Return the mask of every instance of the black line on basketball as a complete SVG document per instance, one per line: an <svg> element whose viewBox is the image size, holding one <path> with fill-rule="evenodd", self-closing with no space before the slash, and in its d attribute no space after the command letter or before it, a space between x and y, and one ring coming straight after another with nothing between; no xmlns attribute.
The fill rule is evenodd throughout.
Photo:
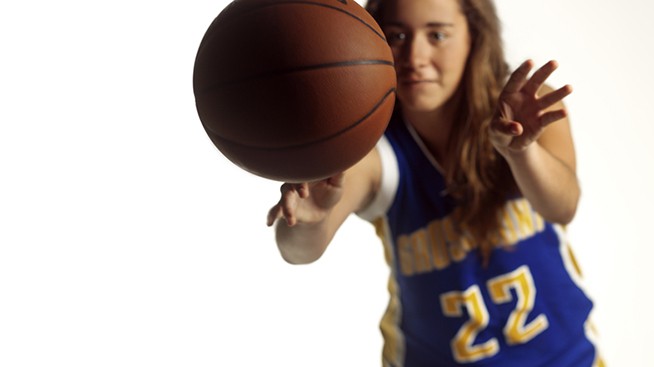
<svg viewBox="0 0 654 367"><path fill-rule="evenodd" d="M368 23L364 20L357 16L341 8L325 4L320 3L316 3L309 1L285 1L278 4L309 4L323 7L332 9L346 14L355 19L363 24L373 32L385 42L387 41L384 35L376 30ZM270 4L273 5L278 5L276 4Z"/></svg>
<svg viewBox="0 0 654 367"><path fill-rule="evenodd" d="M267 4L238 13L238 17L235 16L229 20L225 19L222 20L221 28L227 27L228 24L237 21L241 17L253 12L270 7L290 4L313 5L335 10L345 14L351 17L364 25L385 42L387 41L384 34L379 32L371 25L363 19L354 14L335 6L304 0L288 0L286 1L281 1ZM201 50L202 45L200 47Z"/></svg>
<svg viewBox="0 0 654 367"><path fill-rule="evenodd" d="M237 142L220 136L213 131L214 138L231 145L244 147L252 150L267 151L278 151L290 149L295 149L316 144L318 144L331 139L344 133L354 128L359 125L375 112L390 96L396 92L396 88L391 88L371 109L367 114L352 124L328 136L323 137L319 139L294 145L288 145L281 147L258 147Z"/></svg>
<svg viewBox="0 0 654 367"><path fill-rule="evenodd" d="M238 79L226 81L211 85L199 90L199 92L204 93L210 92L218 89L236 84L248 82L253 80L269 78L283 75L314 70L331 68L376 65L384 65L394 67L394 62L383 60L350 60L352 61L347 61L301 66L293 68L268 71L253 75L243 77Z"/></svg>

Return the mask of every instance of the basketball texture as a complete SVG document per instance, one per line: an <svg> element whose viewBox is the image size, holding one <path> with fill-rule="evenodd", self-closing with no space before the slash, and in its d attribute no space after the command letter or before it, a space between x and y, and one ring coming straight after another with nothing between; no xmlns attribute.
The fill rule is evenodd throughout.
<svg viewBox="0 0 654 367"><path fill-rule="evenodd" d="M195 62L193 84L198 114L209 137L219 150L232 162L251 173L273 180L289 182L304 182L326 178L351 167L372 149L388 124L395 101L396 79L391 51L380 28L366 10L352 0L235 0L220 13L209 27L200 45Z"/></svg>

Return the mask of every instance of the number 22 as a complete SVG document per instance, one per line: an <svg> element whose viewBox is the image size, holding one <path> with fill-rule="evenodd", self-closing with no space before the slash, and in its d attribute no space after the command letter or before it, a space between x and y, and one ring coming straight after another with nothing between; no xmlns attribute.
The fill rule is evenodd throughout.
<svg viewBox="0 0 654 367"><path fill-rule="evenodd" d="M534 307L536 291L531 273L526 264L509 273L488 280L487 286L491 299L494 303L499 304L510 302L512 298L511 288L515 290L517 300L515 308L510 314L503 331L507 344L513 345L526 343L545 330L549 325L547 317L543 314L536 316L531 322L527 323L528 314ZM441 304L444 314L449 317L462 317L464 306L469 316L469 320L463 324L451 342L451 346L455 360L461 363L472 362L491 357L499 352L499 343L495 337L481 344L474 344L475 339L479 332L488 326L489 316L479 286L473 285L463 292L453 291L441 295Z"/></svg>

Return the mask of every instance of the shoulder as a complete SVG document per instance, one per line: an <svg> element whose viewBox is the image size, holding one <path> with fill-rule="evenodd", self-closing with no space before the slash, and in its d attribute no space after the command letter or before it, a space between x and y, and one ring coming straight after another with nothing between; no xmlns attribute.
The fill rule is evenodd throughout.
<svg viewBox="0 0 654 367"><path fill-rule="evenodd" d="M391 205L395 195L399 181L399 170L396 156L393 147L386 136L382 136L373 150L360 163L366 167L365 170L369 174L370 194L367 199L357 211L357 215L364 219L371 221L384 214Z"/></svg>

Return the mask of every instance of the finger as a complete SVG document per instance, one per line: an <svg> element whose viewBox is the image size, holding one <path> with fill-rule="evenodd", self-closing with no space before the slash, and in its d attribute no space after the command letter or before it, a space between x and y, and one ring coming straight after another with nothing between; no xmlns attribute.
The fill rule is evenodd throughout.
<svg viewBox="0 0 654 367"><path fill-rule="evenodd" d="M494 120L491 125L491 129L492 129L499 133L512 136L517 136L522 135L523 131L524 131L523 126L519 123L515 121L506 120L502 119Z"/></svg>
<svg viewBox="0 0 654 367"><path fill-rule="evenodd" d="M297 206L297 198L299 196L293 185L293 188L285 193L280 201L282 214L286 221L289 226L295 225L297 221L295 214L295 210Z"/></svg>
<svg viewBox="0 0 654 367"><path fill-rule="evenodd" d="M503 101L501 101L499 107L499 112L500 120L513 120L513 112L509 104Z"/></svg>
<svg viewBox="0 0 654 367"><path fill-rule="evenodd" d="M556 90L545 95L538 100L540 110L543 110L557 103L567 96L572 93L572 88L569 84L565 86L560 88Z"/></svg>
<svg viewBox="0 0 654 367"><path fill-rule="evenodd" d="M310 193L308 183L302 183L300 184L296 184L295 183L294 188L300 198L305 198L309 197Z"/></svg>
<svg viewBox="0 0 654 367"><path fill-rule="evenodd" d="M272 226L275 222L275 221L281 217L282 213L282 212L281 208L279 204L277 204L269 210L267 217L267 225L268 227Z"/></svg>
<svg viewBox="0 0 654 367"><path fill-rule="evenodd" d="M279 212L277 218L282 217L286 220L287 224L290 226L294 225L296 221L295 214L295 208L297 204L296 198L299 196L298 189L301 185L301 184L284 183L280 189L282 196L277 206L279 207Z"/></svg>
<svg viewBox="0 0 654 367"><path fill-rule="evenodd" d="M547 78L558 68L558 64L555 60L551 60L540 68L536 70L530 79L525 83L523 90L526 93L530 95L535 95L544 83Z"/></svg>
<svg viewBox="0 0 654 367"><path fill-rule="evenodd" d="M341 188L343 184L345 174L343 173L345 172L341 172L327 179L327 182L332 186L336 188Z"/></svg>
<svg viewBox="0 0 654 367"><path fill-rule="evenodd" d="M296 224L297 220L294 213L294 208L290 205L282 205L281 210L282 212L282 216L285 220L288 226L293 226Z"/></svg>
<svg viewBox="0 0 654 367"><path fill-rule="evenodd" d="M282 196L283 197L288 191L292 189L292 184L288 183L285 183L280 186L280 192Z"/></svg>
<svg viewBox="0 0 654 367"><path fill-rule="evenodd" d="M550 111L540 116L539 121L542 127L544 127L554 122L562 119L566 117L567 117L567 111L564 109L559 109L561 110Z"/></svg>
<svg viewBox="0 0 654 367"><path fill-rule="evenodd" d="M511 75L509 79L504 88L504 92L510 93L514 93L520 91L525 83L528 75L530 71L533 67L533 60L527 60L516 69Z"/></svg>

